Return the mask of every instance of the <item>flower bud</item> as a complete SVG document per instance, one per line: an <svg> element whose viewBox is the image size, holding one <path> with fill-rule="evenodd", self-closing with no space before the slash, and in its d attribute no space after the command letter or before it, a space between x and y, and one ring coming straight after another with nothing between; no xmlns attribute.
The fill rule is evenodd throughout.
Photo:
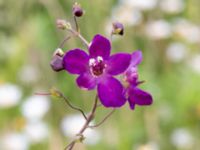
<svg viewBox="0 0 200 150"><path fill-rule="evenodd" d="M55 88L51 88L50 90L50 94L55 97L62 97L62 93L56 89Z"/></svg>
<svg viewBox="0 0 200 150"><path fill-rule="evenodd" d="M66 29L70 29L71 27L70 23L65 20L61 19L57 19L56 22L57 28L60 29L65 30Z"/></svg>
<svg viewBox="0 0 200 150"><path fill-rule="evenodd" d="M74 15L74 16L79 17L81 17L83 14L84 13L82 7L81 9L81 5L76 2L73 6L72 10Z"/></svg>
<svg viewBox="0 0 200 150"><path fill-rule="evenodd" d="M123 35L124 33L124 28L123 24L122 24L119 22L115 22L114 21L113 26L112 34L116 34Z"/></svg>
<svg viewBox="0 0 200 150"><path fill-rule="evenodd" d="M57 55L62 57L64 54L65 53L61 50L63 49L57 48L54 53L53 56Z"/></svg>
<svg viewBox="0 0 200 150"><path fill-rule="evenodd" d="M50 64L53 70L57 72L63 70L64 69L63 64L63 58L64 52L60 49L58 49L54 52L53 57L50 63Z"/></svg>

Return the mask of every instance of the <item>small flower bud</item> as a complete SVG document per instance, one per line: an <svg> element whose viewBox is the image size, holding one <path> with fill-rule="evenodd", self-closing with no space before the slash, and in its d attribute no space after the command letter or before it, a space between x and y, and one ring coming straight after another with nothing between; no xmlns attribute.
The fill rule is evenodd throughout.
<svg viewBox="0 0 200 150"><path fill-rule="evenodd" d="M63 70L64 69L63 64L63 58L64 52L59 48L54 52L53 57L50 63L51 66L53 70L57 72Z"/></svg>
<svg viewBox="0 0 200 150"><path fill-rule="evenodd" d="M54 53L53 56L57 55L62 57L64 54L65 53L61 50L63 49L57 48Z"/></svg>
<svg viewBox="0 0 200 150"><path fill-rule="evenodd" d="M51 88L50 90L50 94L53 96L58 97L62 97L62 93L56 89L55 88Z"/></svg>
<svg viewBox="0 0 200 150"><path fill-rule="evenodd" d="M124 28L123 24L122 24L119 22L115 22L114 21L113 26L112 34L116 34L123 35L124 33Z"/></svg>
<svg viewBox="0 0 200 150"><path fill-rule="evenodd" d="M57 55L53 56L53 57L50 64L53 70L57 72L63 70L64 69L62 59L63 61L63 58Z"/></svg>
<svg viewBox="0 0 200 150"><path fill-rule="evenodd" d="M84 13L82 7L81 9L81 5L76 2L73 6L72 10L74 15L74 16L79 17L81 17L83 14Z"/></svg>
<svg viewBox="0 0 200 150"><path fill-rule="evenodd" d="M57 19L56 22L57 28L60 29L65 30L66 29L70 29L71 27L70 23L65 20L61 19Z"/></svg>

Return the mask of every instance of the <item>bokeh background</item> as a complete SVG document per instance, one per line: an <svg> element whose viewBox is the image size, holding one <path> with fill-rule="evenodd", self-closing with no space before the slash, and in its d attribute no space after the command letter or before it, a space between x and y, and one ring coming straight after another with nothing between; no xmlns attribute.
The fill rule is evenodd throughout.
<svg viewBox="0 0 200 150"><path fill-rule="evenodd" d="M82 34L89 42L96 33L109 36L113 21L121 21L125 26L125 35L122 37L114 37L112 45L113 49L113 53L120 51L131 52L138 49L142 50L144 59L142 63L139 67L140 79L146 81L141 88L152 93L154 100L153 105L146 107L137 107L134 111L130 110L128 105L119 109L100 127L94 130L88 130L86 134L86 140L84 144L78 144L74 149L83 150L171 150L200 150L200 14L199 12L200 0L76 0L81 3L85 11L84 17L78 19L81 29ZM83 122L83 120L78 113L68 107L63 101L53 97L45 96L35 95L36 92L48 92L51 87L55 87L59 89L76 105L81 107L85 112L89 112L94 99L95 91L83 91L78 88L75 83L75 76L70 75L64 71L57 73L52 71L49 65L53 53L60 43L69 33L56 29L55 20L59 18L66 19L73 22L72 11L71 13L72 4L76 1L68 0L0 0L0 150L54 150L63 149L80 127ZM67 50L78 47L85 49L79 39L71 38L64 46L64 50ZM98 122L110 110L105 108L101 107L98 110L95 122Z"/></svg>

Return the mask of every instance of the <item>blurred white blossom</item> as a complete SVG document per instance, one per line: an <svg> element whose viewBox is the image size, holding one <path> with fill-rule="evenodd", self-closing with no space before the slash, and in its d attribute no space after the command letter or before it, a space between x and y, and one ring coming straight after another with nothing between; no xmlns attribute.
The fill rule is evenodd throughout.
<svg viewBox="0 0 200 150"><path fill-rule="evenodd" d="M30 141L30 142L35 143L41 142L48 138L49 133L47 132L49 131L48 128L47 124L43 123L45 122L37 121L31 121L33 122L29 122L25 125L24 130L24 132L27 137Z"/></svg>
<svg viewBox="0 0 200 150"><path fill-rule="evenodd" d="M168 21L162 20L155 20L157 21L152 21L147 23L146 26L146 34L151 38L156 40L159 39L164 39L170 37L172 32L170 23L166 22Z"/></svg>
<svg viewBox="0 0 200 150"><path fill-rule="evenodd" d="M172 144L178 148L183 149L193 148L192 147L193 143L194 145L194 140L192 135L191 134L188 130L183 128L178 128L180 129L177 129L173 132L171 136L171 140Z"/></svg>
<svg viewBox="0 0 200 150"><path fill-rule="evenodd" d="M128 5L127 6L123 6L119 5L121 6L114 7L112 11L112 15L111 20L122 22L125 25L131 26L133 25L137 25L141 23L142 19L142 15L140 10L136 9L134 9Z"/></svg>
<svg viewBox="0 0 200 150"><path fill-rule="evenodd" d="M187 48L184 44L177 42L173 43L172 43L167 47L166 52L167 58L173 62L179 62L185 58L187 54Z"/></svg>
<svg viewBox="0 0 200 150"><path fill-rule="evenodd" d="M183 0L161 0L160 2L160 6L161 10L162 10L167 13L173 14L175 13L179 13L183 11L185 6L185 4Z"/></svg>
<svg viewBox="0 0 200 150"><path fill-rule="evenodd" d="M71 137L71 138L75 136L81 129L85 122L85 119L80 115L76 114L74 115L69 115L64 118L63 119L61 123L61 129L64 135L67 136ZM92 145L97 143L100 139L100 133L97 131L93 129L87 128L84 133L84 135L86 138L84 142L87 144ZM92 121L90 125L94 124L93 123Z"/></svg>
<svg viewBox="0 0 200 150"><path fill-rule="evenodd" d="M173 27L174 33L180 36L186 40L191 43L195 43L200 42L200 27L184 19L177 19L174 24Z"/></svg>
<svg viewBox="0 0 200 150"><path fill-rule="evenodd" d="M119 1L123 4L126 4L134 8L136 8L140 10L150 10L154 9L157 5L157 0L121 0Z"/></svg>
<svg viewBox="0 0 200 150"><path fill-rule="evenodd" d="M194 56L190 59L189 64L189 65L192 69L198 73L200 73L200 54Z"/></svg>
<svg viewBox="0 0 200 150"><path fill-rule="evenodd" d="M16 85L10 83L6 83L4 84L0 84L0 108L8 108L14 106L16 106L20 101L22 94L22 92L20 88Z"/></svg>
<svg viewBox="0 0 200 150"><path fill-rule="evenodd" d="M147 142L149 143L142 145L136 147L138 148L133 147L133 150L159 150L159 146L156 142L150 141L152 142Z"/></svg>
<svg viewBox="0 0 200 150"><path fill-rule="evenodd" d="M26 65L22 67L19 71L18 75L20 80L25 83L32 83L37 81L39 77L39 72L36 67L35 67L31 65Z"/></svg>
<svg viewBox="0 0 200 150"><path fill-rule="evenodd" d="M8 133L4 135L0 138L0 142L1 148L3 150L28 150L29 146L29 142L25 135L21 133L17 133L13 132L14 133Z"/></svg>
<svg viewBox="0 0 200 150"><path fill-rule="evenodd" d="M50 107L50 102L48 98L44 96L40 96L36 95L34 96L32 96L28 98L28 99L23 102L21 109L22 114L26 119L31 120L38 120L42 118L48 111Z"/></svg>

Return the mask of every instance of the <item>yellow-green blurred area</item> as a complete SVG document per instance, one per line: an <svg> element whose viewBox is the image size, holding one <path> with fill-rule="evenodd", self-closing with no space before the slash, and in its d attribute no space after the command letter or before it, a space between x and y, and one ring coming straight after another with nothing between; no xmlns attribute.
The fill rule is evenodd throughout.
<svg viewBox="0 0 200 150"><path fill-rule="evenodd" d="M143 107L136 106L135 110L132 111L127 104L119 109L102 125L98 128L89 131L85 134L86 141L74 147L78 150L190 150L200 150L200 13L199 12L200 0L78 0L81 4L85 11L84 16L77 19L83 35L89 42L96 33L109 37L113 21L121 21L125 26L125 36L113 36L112 49L112 53L121 52L132 52L139 49L143 51L143 60L138 69L141 80L147 81L141 85L142 89L149 92L153 95L154 101L151 106ZM93 103L96 91L85 91L78 88L75 81L76 76L68 74L66 71L54 72L49 65L54 51L69 33L65 31L56 28L56 19L67 19L74 27L72 12L72 6L75 1L69 0L0 0L0 150L59 150L64 148L78 131L83 120L78 113L67 106L65 102L57 98L34 94L48 92L50 88L55 87L63 92L73 104L82 108L86 113L89 112ZM66 51L75 48L86 49L78 38L72 38L65 43L63 50ZM98 108L95 121L96 124L111 110L102 106Z"/></svg>

